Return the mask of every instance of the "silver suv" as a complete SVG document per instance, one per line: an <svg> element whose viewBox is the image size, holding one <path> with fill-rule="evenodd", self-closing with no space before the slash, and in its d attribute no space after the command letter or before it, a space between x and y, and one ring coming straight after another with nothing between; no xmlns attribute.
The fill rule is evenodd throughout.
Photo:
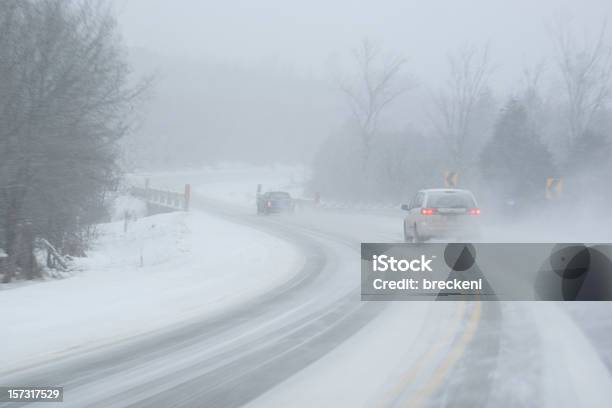
<svg viewBox="0 0 612 408"><path fill-rule="evenodd" d="M414 198L407 204L402 205L402 209L408 212L404 219L403 228L405 242L422 242L432 238L445 239L470 239L477 238L479 234L479 218L481 211L477 204L473 194L469 190L453 189L427 189L418 191Z"/></svg>

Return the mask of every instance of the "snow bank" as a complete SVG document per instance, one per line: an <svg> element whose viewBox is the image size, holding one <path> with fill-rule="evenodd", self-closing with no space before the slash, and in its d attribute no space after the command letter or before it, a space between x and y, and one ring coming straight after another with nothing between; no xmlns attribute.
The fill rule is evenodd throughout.
<svg viewBox="0 0 612 408"><path fill-rule="evenodd" d="M6 370L58 355L73 348L88 348L164 327L170 324L208 315L258 295L289 278L303 260L292 246L268 235L199 213L170 213L140 219L129 224L127 233L123 233L123 221L107 224L100 227L101 237L87 259L79 259L76 264L81 271L72 278L6 289L0 286L0 308L3 312L3 326L10 336L2 336L1 370Z"/></svg>

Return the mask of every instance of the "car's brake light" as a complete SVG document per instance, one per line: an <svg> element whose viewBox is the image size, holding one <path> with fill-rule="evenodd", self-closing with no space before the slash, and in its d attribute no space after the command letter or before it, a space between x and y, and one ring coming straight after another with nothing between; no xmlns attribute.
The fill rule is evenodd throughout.
<svg viewBox="0 0 612 408"><path fill-rule="evenodd" d="M272 202L271 201L267 201L267 207L271 207L272 206Z"/></svg>
<svg viewBox="0 0 612 408"><path fill-rule="evenodd" d="M420 212L421 212L422 215L432 215L438 212L436 208L422 208Z"/></svg>
<svg viewBox="0 0 612 408"><path fill-rule="evenodd" d="M467 212L470 215L480 215L481 213L481 212L480 208L469 208Z"/></svg>

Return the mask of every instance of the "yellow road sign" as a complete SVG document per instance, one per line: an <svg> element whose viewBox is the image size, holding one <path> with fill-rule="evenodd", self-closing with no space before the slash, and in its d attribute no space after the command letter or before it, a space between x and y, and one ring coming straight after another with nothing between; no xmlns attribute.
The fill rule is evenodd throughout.
<svg viewBox="0 0 612 408"><path fill-rule="evenodd" d="M563 189L563 181L561 178L547 177L546 182L545 195L547 199L555 199L560 197Z"/></svg>
<svg viewBox="0 0 612 408"><path fill-rule="evenodd" d="M445 187L449 188L453 188L457 186L458 184L459 175L457 172L453 171L445 171L444 174L444 179Z"/></svg>

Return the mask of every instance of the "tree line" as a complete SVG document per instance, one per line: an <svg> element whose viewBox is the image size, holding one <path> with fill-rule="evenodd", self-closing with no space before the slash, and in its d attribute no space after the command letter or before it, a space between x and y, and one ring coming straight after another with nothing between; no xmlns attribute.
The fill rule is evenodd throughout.
<svg viewBox="0 0 612 408"><path fill-rule="evenodd" d="M34 255L38 237L46 240L60 252L69 255L84 255L92 225L104 217L106 202L118 179L118 142L130 127L134 107L146 86L145 82L132 83L125 52L110 5L103 1L77 0L5 0L0 3L0 246L6 254L2 263L3 282L7 282L16 277L30 279L40 275L40 265Z"/></svg>
<svg viewBox="0 0 612 408"><path fill-rule="evenodd" d="M345 99L350 117L343 129L327 139L315 157L310 188L328 197L363 200L399 200L409 198L418 188L443 187L443 173L451 170L460 174L460 186L470 188L491 199L492 206L506 200L537 203L544 199L545 180L550 177L563 178L568 197L612 198L603 187L612 175L612 110L610 106L610 91L612 83L612 49L604 24L594 37L579 41L571 26L559 20L550 29L554 59L524 70L522 83L514 84L514 91L505 95L494 92L490 85L495 72L489 47L466 47L448 57L447 79L429 92L429 99L416 101L419 105L427 106L429 126L396 130L384 124L385 112L404 94L408 94L415 86L414 81L406 81L407 59L383 53L382 48L365 39L350 55L355 74L352 80L338 75L338 88Z"/></svg>

